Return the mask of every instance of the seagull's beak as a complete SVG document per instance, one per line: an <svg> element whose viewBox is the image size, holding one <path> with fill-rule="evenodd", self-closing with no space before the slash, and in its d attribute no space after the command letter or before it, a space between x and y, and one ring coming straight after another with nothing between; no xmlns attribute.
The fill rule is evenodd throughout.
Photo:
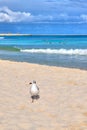
<svg viewBox="0 0 87 130"><path fill-rule="evenodd" d="M28 84L33 84L31 82Z"/></svg>

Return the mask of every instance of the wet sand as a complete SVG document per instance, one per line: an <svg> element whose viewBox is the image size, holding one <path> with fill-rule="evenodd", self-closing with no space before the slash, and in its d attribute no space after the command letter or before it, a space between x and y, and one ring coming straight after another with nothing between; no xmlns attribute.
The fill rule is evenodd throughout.
<svg viewBox="0 0 87 130"><path fill-rule="evenodd" d="M83 70L66 68L47 66L42 65L32 64L21 62L15 62L0 60L0 130L87 130L87 71ZM29 91L29 84L32 80L36 80L38 85L40 89L40 98L32 103Z"/></svg>

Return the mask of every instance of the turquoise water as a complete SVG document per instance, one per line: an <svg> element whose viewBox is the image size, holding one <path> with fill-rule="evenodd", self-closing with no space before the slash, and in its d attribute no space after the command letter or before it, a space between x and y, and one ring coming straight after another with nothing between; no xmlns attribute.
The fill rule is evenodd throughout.
<svg viewBox="0 0 87 130"><path fill-rule="evenodd" d="M32 35L28 36L4 36L0 37L0 59L4 59L16 61L28 62L42 64L56 66L71 67L83 69L87 69L87 36L85 35Z"/></svg>

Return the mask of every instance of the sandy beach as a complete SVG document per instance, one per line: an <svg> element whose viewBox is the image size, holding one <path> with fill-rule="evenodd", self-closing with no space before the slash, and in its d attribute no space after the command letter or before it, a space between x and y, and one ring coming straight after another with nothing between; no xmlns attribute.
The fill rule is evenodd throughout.
<svg viewBox="0 0 87 130"><path fill-rule="evenodd" d="M0 130L87 130L87 71L78 69L66 68L47 66L35 64L31 64L23 62L15 62L0 60ZM31 100L29 90L30 87L29 84L32 80L36 80L38 85L40 89L40 97L39 99L34 101L34 103L31 103Z"/></svg>

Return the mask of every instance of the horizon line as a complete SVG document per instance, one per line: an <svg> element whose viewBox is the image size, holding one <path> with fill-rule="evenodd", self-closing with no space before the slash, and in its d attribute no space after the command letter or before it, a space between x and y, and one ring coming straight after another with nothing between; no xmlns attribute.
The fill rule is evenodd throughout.
<svg viewBox="0 0 87 130"><path fill-rule="evenodd" d="M69 36L73 35L74 36L78 36L76 35L80 36L84 35L87 36L87 34L32 34L24 33L26 34L18 33L0 33L0 36L65 36L65 35Z"/></svg>

